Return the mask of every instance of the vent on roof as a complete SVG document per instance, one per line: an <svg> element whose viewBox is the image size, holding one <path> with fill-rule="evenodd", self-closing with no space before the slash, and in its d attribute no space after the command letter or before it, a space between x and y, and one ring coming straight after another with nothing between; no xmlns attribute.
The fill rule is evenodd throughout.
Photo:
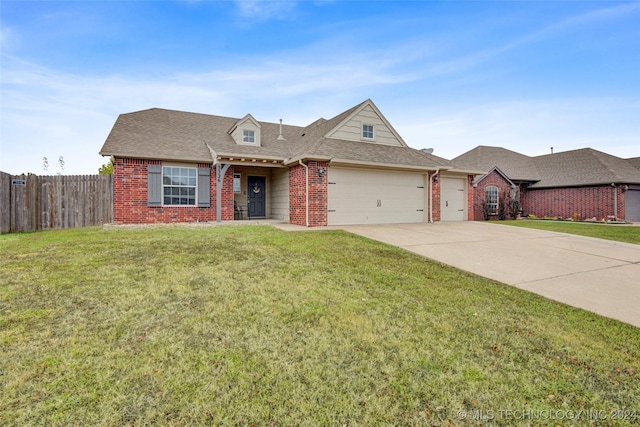
<svg viewBox="0 0 640 427"><path fill-rule="evenodd" d="M434 150L434 148L424 148L419 151L421 151L428 154L432 154Z"/></svg>

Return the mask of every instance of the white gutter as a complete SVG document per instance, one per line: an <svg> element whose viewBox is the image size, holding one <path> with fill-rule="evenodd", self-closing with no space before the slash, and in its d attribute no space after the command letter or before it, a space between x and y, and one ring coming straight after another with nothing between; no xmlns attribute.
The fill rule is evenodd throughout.
<svg viewBox="0 0 640 427"><path fill-rule="evenodd" d="M439 175L440 169L437 169L435 173L429 177L428 189L429 195L428 193L429 199L429 223L433 223L433 178Z"/></svg>
<svg viewBox="0 0 640 427"><path fill-rule="evenodd" d="M309 181L308 166L303 163L302 160L298 160L299 164L305 168L305 184L306 192L305 190L306 200L305 206L306 212L306 226L309 227Z"/></svg>

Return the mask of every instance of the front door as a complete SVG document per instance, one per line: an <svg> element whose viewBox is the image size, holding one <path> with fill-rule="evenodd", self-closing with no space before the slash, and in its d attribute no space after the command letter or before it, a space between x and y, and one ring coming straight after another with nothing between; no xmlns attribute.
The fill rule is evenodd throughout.
<svg viewBox="0 0 640 427"><path fill-rule="evenodd" d="M262 218L266 217L266 178L262 176L248 176L248 214L249 218Z"/></svg>

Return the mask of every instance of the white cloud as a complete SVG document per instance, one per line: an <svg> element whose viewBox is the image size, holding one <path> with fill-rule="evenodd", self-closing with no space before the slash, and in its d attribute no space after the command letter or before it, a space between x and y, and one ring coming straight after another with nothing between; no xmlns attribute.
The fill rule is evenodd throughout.
<svg viewBox="0 0 640 427"><path fill-rule="evenodd" d="M60 72L2 54L0 169L12 173L27 172L42 173L42 156L54 159L64 155L67 173L95 173L104 160L97 154L118 114L154 107L236 116L250 113L260 120L276 122L281 116L289 124L306 125L321 116L328 118L370 97L377 103L406 141L415 148L434 147L436 155L451 158L478 145L498 145L528 154L543 154L553 145L557 151L588 146L620 156L639 156L637 136L640 132L637 117L640 106L637 98L611 98L603 97L520 100L505 98L488 101L459 97L457 103L447 98L446 90L433 90L437 85L482 85L479 66L506 52L550 37L575 26L599 22L639 11L640 5L623 5L570 18L507 42L466 54L448 54L461 51L454 41L445 49L420 39L391 41L372 48L359 30L328 32L336 35L314 44L252 57L252 69L248 70L238 58L226 58L225 65L214 70L174 71L164 76L78 75ZM242 13L262 17L286 16L295 6L295 2L252 2L237 2ZM0 33L3 45L14 36L4 27ZM440 77L455 75L455 81Z"/></svg>

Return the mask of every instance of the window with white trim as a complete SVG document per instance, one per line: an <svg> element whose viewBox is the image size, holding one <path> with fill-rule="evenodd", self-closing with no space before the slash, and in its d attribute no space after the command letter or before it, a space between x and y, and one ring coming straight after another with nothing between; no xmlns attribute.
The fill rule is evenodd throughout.
<svg viewBox="0 0 640 427"><path fill-rule="evenodd" d="M234 174L234 179L233 183L234 193L241 193L241 175L239 174Z"/></svg>
<svg viewBox="0 0 640 427"><path fill-rule="evenodd" d="M249 143L254 144L255 142L255 131L253 130L245 130L247 129L243 130L243 142L245 143Z"/></svg>
<svg viewBox="0 0 640 427"><path fill-rule="evenodd" d="M162 171L163 195L163 205L173 206L186 205L196 206L197 179L197 168L183 167L163 166Z"/></svg>
<svg viewBox="0 0 640 427"><path fill-rule="evenodd" d="M498 213L499 191L498 187L494 186L487 186L485 192L486 190L486 197L485 201L487 206L488 213L491 215L494 215Z"/></svg>
<svg viewBox="0 0 640 427"><path fill-rule="evenodd" d="M365 139L374 139L374 125L364 124L362 126L362 137Z"/></svg>

